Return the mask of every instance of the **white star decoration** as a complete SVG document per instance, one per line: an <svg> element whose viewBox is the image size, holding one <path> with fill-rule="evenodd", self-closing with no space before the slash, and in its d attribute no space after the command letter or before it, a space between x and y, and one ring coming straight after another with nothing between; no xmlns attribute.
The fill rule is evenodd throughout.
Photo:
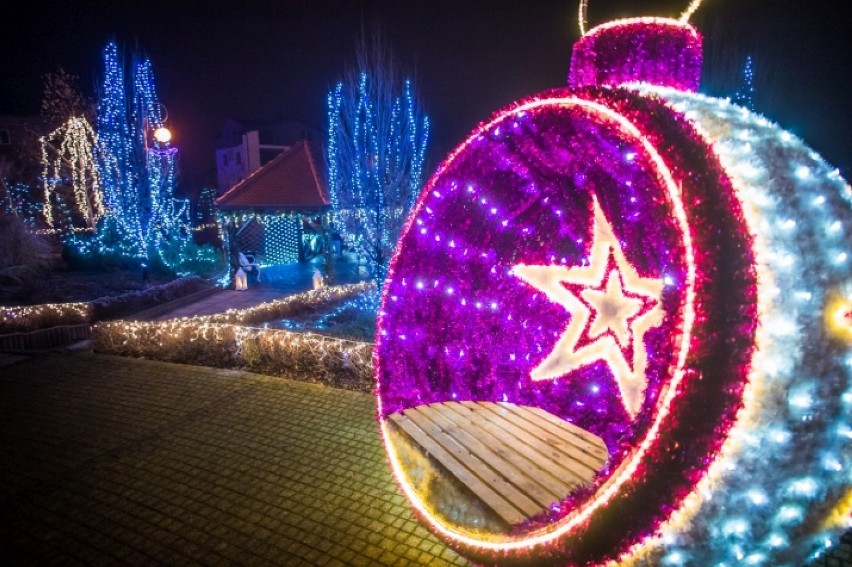
<svg viewBox="0 0 852 567"><path fill-rule="evenodd" d="M608 365L619 388L622 402L631 419L635 418L642 406L647 382L645 375L647 356L643 338L646 332L662 322L664 315L660 301L663 289L663 280L641 277L626 258L610 224L595 198L593 240L589 266L533 265L517 264L510 272L542 292L551 300L563 306L571 315L567 326L551 352L530 374L532 380L555 380L572 371L601 360Z"/></svg>

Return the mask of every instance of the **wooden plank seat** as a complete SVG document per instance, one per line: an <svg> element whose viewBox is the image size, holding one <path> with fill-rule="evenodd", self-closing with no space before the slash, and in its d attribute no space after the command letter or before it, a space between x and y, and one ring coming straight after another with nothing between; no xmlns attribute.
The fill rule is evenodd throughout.
<svg viewBox="0 0 852 567"><path fill-rule="evenodd" d="M390 415L389 419L421 449L440 463L444 470L464 485L489 509L511 526L550 510L551 504L562 500L577 487L591 482L608 460L608 452L602 439L539 408L499 402L454 402L450 401L414 407Z"/></svg>

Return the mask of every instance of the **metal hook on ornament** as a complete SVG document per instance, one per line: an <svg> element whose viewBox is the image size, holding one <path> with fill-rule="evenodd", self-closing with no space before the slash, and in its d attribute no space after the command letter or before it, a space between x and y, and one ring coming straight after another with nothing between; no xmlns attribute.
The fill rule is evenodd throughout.
<svg viewBox="0 0 852 567"><path fill-rule="evenodd" d="M580 0L579 7L579 25L580 33L581 37L586 35L587 16L588 4L588 0Z"/></svg>
<svg viewBox="0 0 852 567"><path fill-rule="evenodd" d="M687 23L689 19L695 12L699 7L703 0L692 0L692 1L687 8L681 15L680 20L683 23Z"/></svg>
<svg viewBox="0 0 852 567"><path fill-rule="evenodd" d="M587 13L588 11L588 0L580 0L578 11L578 20L581 37L586 35L586 27L588 23ZM686 9L681 15L679 19L682 23L687 23L689 19L697 10L700 6L703 0L692 0Z"/></svg>

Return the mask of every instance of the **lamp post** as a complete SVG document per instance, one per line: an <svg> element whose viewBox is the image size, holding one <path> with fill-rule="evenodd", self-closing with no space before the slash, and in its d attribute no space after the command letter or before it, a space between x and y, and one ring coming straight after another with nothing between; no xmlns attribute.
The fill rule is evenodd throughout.
<svg viewBox="0 0 852 567"><path fill-rule="evenodd" d="M166 234L171 234L178 217L183 214L186 207L176 208L173 194L174 174L174 159L178 149L170 145L172 134L165 124L168 119L168 111L162 103L150 102L142 117L141 128L144 155L142 159L143 169L139 181L145 194L140 197L145 209L140 210L141 239L144 244L146 258L151 250L161 253L162 237Z"/></svg>
<svg viewBox="0 0 852 567"><path fill-rule="evenodd" d="M172 133L165 125L168 119L168 111L164 104L157 102L151 104L143 117L142 126L142 134L144 145L144 161L147 175L152 181L152 188L158 184L154 180L164 183L171 167L171 158L178 150L170 145Z"/></svg>
<svg viewBox="0 0 852 567"><path fill-rule="evenodd" d="M165 125L168 119L168 110L164 104L157 102L148 110L143 117L142 130L146 159L149 151L162 151L161 146L170 142L172 138L172 133ZM154 148L149 148L149 136L151 136L156 144ZM158 125L151 127L152 115ZM154 113L154 106L155 104L159 112ZM171 148L166 148L165 151L169 152Z"/></svg>

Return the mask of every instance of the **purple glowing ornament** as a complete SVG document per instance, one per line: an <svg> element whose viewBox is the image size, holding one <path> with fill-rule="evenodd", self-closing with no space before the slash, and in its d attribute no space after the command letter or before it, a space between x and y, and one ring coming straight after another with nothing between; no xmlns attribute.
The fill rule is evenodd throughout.
<svg viewBox="0 0 852 567"><path fill-rule="evenodd" d="M729 181L707 145L680 116L660 102L629 91L598 86L549 91L516 103L479 126L442 164L422 192L399 243L383 293L375 355L379 417L395 474L418 513L450 544L471 557L492 561L496 552L523 559L531 550L584 564L608 561L653 532L704 474L739 406L753 345L755 311L751 243ZM478 530L437 511L400 454L404 452L388 418L414 408L450 401L502 402L541 409L604 440L610 458L588 487L564 496L550 511L501 532ZM578 42L572 66L573 86L638 80L696 89L701 40L691 26L656 19L621 22ZM653 57L646 64L627 64L638 44Z"/></svg>

